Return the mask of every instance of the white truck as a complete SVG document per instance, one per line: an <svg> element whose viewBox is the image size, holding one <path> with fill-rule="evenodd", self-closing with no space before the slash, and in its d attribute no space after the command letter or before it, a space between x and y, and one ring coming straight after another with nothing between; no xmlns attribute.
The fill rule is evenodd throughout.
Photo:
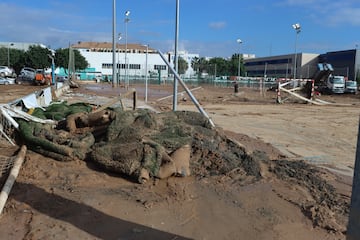
<svg viewBox="0 0 360 240"><path fill-rule="evenodd" d="M336 76L330 75L327 80L327 89L330 93L334 93L341 94L345 92L345 77L343 76Z"/></svg>

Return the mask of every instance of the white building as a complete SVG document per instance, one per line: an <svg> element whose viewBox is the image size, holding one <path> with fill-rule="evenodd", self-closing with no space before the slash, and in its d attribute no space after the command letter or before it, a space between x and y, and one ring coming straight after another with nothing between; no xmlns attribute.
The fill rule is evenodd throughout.
<svg viewBox="0 0 360 240"><path fill-rule="evenodd" d="M148 49L148 55L147 66L148 76L160 76L163 78L167 78L169 74L168 68L167 66L155 49L149 48L147 49L146 45L136 44L116 44L116 57L118 73L122 79L127 74L129 78L144 77L146 72L146 53ZM77 49L85 58L89 64L89 68L94 68L99 72L111 79L113 66L112 61L112 43L108 42L79 42L71 47ZM190 54L184 51L179 52L179 56L188 62L188 68L183 77L190 77L196 74L191 67L191 63L194 58L200 56L197 54ZM173 68L174 64L174 53L169 52L166 55L167 60ZM126 69L125 56L127 60L128 67Z"/></svg>
<svg viewBox="0 0 360 240"><path fill-rule="evenodd" d="M146 55L148 55L147 66L148 75L153 76L158 76L159 73L161 77L167 77L168 73L168 68L155 49L145 47L145 45L137 44L116 44L116 58L118 73L121 77L127 74L130 78L146 76ZM95 42L80 42L77 44L72 45L72 48L77 49L88 62L89 64L89 68L95 68L95 70L110 78L111 78L113 66L112 60L113 58L112 43L106 42L101 43ZM125 59L125 55L127 60L128 68L126 68ZM127 48L127 53L125 53Z"/></svg>

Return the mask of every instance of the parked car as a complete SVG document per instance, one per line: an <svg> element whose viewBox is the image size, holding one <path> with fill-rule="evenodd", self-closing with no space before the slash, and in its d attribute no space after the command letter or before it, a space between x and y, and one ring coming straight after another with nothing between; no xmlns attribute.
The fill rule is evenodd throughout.
<svg viewBox="0 0 360 240"><path fill-rule="evenodd" d="M0 85L4 85L15 84L15 79L13 78L8 78L0 77Z"/></svg>
<svg viewBox="0 0 360 240"><path fill-rule="evenodd" d="M28 67L23 67L20 72L20 75L17 77L16 82L18 84L28 83L29 84L34 84L35 77L36 73L36 70L32 68Z"/></svg>
<svg viewBox="0 0 360 240"><path fill-rule="evenodd" d="M16 73L15 73L14 69L6 66L0 66L0 77L14 77L14 78L16 77Z"/></svg>
<svg viewBox="0 0 360 240"><path fill-rule="evenodd" d="M350 93L357 94L357 82L355 81L346 81L345 84L345 93Z"/></svg>

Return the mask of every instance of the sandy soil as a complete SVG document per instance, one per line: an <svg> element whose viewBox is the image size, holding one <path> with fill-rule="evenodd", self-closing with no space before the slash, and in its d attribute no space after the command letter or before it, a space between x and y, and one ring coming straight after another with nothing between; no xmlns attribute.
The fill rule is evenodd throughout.
<svg viewBox="0 0 360 240"><path fill-rule="evenodd" d="M26 159L0 220L0 236L6 236L6 239L345 239L347 212L333 216L326 216L332 221L319 226L312 215L314 210L306 205L314 197L300 184L281 180L272 173L266 171L260 181L253 181L249 179L238 179L236 175L206 177L201 179L193 177L158 180L141 185L133 182L122 176L101 171L91 163L79 161L67 162L59 162L28 151ZM275 104L275 92L262 93L248 89L242 89L235 95L232 88L213 88L204 86L193 93L216 124L227 131L229 135L245 147L249 153L257 150L265 152L270 160L285 159L304 160L322 167L319 171L324 179L335 187L340 196L338 200L349 204L350 196L352 171L354 164L360 100L358 96L322 96L323 99L337 104L326 106L316 106L296 101L290 101L279 105ZM106 102L108 97L124 93L125 89L102 85L86 84L64 96L65 100L77 101L84 98L98 104ZM152 86L149 90L149 105L162 111L171 109L171 97L160 101L156 100L171 94L171 86ZM19 86L2 86L1 102L7 102L33 90ZM195 110L187 95L179 96L178 110ZM17 148L8 148L3 142L1 151L3 155L13 155ZM139 99L143 99L144 88L135 85ZM138 101L139 107L145 103Z"/></svg>

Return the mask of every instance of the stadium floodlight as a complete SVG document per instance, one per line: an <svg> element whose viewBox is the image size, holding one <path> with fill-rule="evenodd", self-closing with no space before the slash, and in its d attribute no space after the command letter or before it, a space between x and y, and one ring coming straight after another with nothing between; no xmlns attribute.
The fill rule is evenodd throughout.
<svg viewBox="0 0 360 240"><path fill-rule="evenodd" d="M293 29L296 31L295 48L294 65L293 78L294 80L296 79L296 75L297 59L297 41L298 35L301 31L301 27L299 23L296 23L292 25Z"/></svg>
<svg viewBox="0 0 360 240"><path fill-rule="evenodd" d="M296 33L300 33L301 29L301 27L299 23L295 23L297 24L293 24L292 26L296 31Z"/></svg>

